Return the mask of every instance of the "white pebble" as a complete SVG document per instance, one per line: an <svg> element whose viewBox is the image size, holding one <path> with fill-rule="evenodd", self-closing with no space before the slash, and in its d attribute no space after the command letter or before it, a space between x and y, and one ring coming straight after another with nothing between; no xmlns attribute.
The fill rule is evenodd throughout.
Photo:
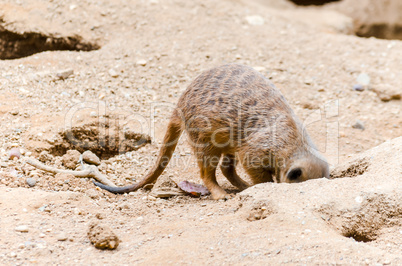
<svg viewBox="0 0 402 266"><path fill-rule="evenodd" d="M263 25L265 22L263 18L261 16L257 15L253 15L251 16L246 16L245 18L248 23L249 24L255 26Z"/></svg>
<svg viewBox="0 0 402 266"><path fill-rule="evenodd" d="M61 233L57 236L57 240L60 241L66 241L67 239L67 235L65 233Z"/></svg>
<svg viewBox="0 0 402 266"><path fill-rule="evenodd" d="M29 230L28 226L26 225L20 225L16 227L15 230L15 231L20 232L28 232Z"/></svg>
<svg viewBox="0 0 402 266"><path fill-rule="evenodd" d="M12 251L9 255L9 257L13 258L17 257L17 254L13 252Z"/></svg>
<svg viewBox="0 0 402 266"><path fill-rule="evenodd" d="M74 71L71 69L66 69L68 70L63 70L58 72L57 74L56 72L56 76L60 79L64 79L63 80L68 78L70 76L74 74Z"/></svg>
<svg viewBox="0 0 402 266"><path fill-rule="evenodd" d="M33 178L28 178L27 177L26 182L28 185L28 186L33 187L35 186L37 181Z"/></svg>
<svg viewBox="0 0 402 266"><path fill-rule="evenodd" d="M363 198L361 196L357 196L355 199L356 202L358 203L362 203L363 202Z"/></svg>
<svg viewBox="0 0 402 266"><path fill-rule="evenodd" d="M136 65L145 66L147 63L147 61L143 59L139 60L136 62Z"/></svg>
<svg viewBox="0 0 402 266"><path fill-rule="evenodd" d="M366 73L361 73L357 78L356 82L364 86L368 86L370 83L370 76Z"/></svg>
<svg viewBox="0 0 402 266"><path fill-rule="evenodd" d="M113 69L110 69L108 72L111 77L116 78L120 75Z"/></svg>

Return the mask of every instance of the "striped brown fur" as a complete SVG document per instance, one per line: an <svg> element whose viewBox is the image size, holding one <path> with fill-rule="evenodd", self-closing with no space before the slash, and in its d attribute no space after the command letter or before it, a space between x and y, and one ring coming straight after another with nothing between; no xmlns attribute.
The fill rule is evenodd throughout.
<svg viewBox="0 0 402 266"><path fill-rule="evenodd" d="M186 130L199 165L202 180L211 193L214 199L228 198L228 194L219 186L216 180L216 169L219 164L223 174L232 184L242 190L250 186L237 175L235 167L238 162L242 165L254 184L265 182L299 182L311 179L329 176L328 164L324 158L318 153L307 132L292 110L279 90L266 78L252 68L236 64L228 64L205 71L194 80L180 98L170 120L159 156L154 167L145 178L138 183L125 187L111 187L96 183L100 187L114 193L123 193L133 191L147 184L155 182L167 165L173 153L181 133Z"/></svg>

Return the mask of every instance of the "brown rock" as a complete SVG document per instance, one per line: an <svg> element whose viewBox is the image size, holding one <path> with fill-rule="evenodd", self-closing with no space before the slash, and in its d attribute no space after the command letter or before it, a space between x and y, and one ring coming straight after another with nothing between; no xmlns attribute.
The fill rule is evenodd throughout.
<svg viewBox="0 0 402 266"><path fill-rule="evenodd" d="M71 169L75 169L78 162L81 154L76 150L68 150L66 154L62 156L62 162L65 167Z"/></svg>
<svg viewBox="0 0 402 266"><path fill-rule="evenodd" d="M98 156L96 155L91 151L87 150L82 154L83 156L83 161L89 164L100 165L101 162Z"/></svg>
<svg viewBox="0 0 402 266"><path fill-rule="evenodd" d="M112 250L117 248L120 242L119 238L115 235L115 234L109 227L102 225L101 225L97 222L93 222L89 225L88 236L88 237L92 244L98 249L108 249Z"/></svg>
<svg viewBox="0 0 402 266"><path fill-rule="evenodd" d="M67 70L58 71L60 72L56 73L56 77L63 80L68 78L69 77L74 74L74 71L71 69L65 69Z"/></svg>
<svg viewBox="0 0 402 266"><path fill-rule="evenodd" d="M376 92L378 96L381 100L381 101L386 102L393 100L401 100L402 96L402 93L398 92L395 90L391 90L377 91L376 89L375 93Z"/></svg>

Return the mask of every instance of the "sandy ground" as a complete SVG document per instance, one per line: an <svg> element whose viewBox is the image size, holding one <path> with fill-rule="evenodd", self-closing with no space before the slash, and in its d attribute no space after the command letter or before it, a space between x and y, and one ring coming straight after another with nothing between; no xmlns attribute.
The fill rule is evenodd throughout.
<svg viewBox="0 0 402 266"><path fill-rule="evenodd" d="M0 144L0 264L7 264L221 264L339 264L402 265L402 213L401 198L402 120L401 116L402 46L401 41L359 38L351 34L352 20L332 8L320 9L315 8L301 9L285 1L195 1L173 0L127 1L49 1L31 0L11 1L1 0L1 28L17 33L34 32L43 34L48 43L58 38L81 36L83 41L99 45L100 49L91 51L48 51L17 59L0 61L0 113L1 117ZM261 184L239 193L219 172L218 179L224 188L237 195L229 201L212 201L209 196L198 198L178 196L167 199L156 198L146 190L116 196L95 188L90 179L49 174L23 163L26 157L38 157L43 150L51 154L41 158L49 165L64 168L61 157L72 145L63 137L71 126L80 143L90 142L103 161L98 169L118 185L124 185L140 179L152 167L172 109L183 91L200 72L211 67L233 62L252 66L272 80L283 93L296 113L304 122L320 150L330 161L333 180L313 180L299 184ZM202 182L184 135L171 163L160 179L165 180ZM91 222L108 226L122 241L114 251L97 250L90 242L87 233ZM123 140L129 131L151 137L152 144L129 148ZM24 155L18 160L9 160L9 150L18 146ZM31 188L27 183L28 177L37 183ZM108 140L106 146L98 144L101 138Z"/></svg>

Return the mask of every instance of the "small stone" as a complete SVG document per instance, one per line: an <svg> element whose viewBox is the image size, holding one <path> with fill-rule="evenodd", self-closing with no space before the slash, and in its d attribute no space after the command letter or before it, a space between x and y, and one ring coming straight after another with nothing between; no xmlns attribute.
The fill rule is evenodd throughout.
<svg viewBox="0 0 402 266"><path fill-rule="evenodd" d="M66 69L68 70L63 70L56 73L56 75L58 78L63 80L66 79L72 75L73 75L74 71L71 69Z"/></svg>
<svg viewBox="0 0 402 266"><path fill-rule="evenodd" d="M10 114L15 116L19 114L19 111L17 110L13 110L9 112L11 113Z"/></svg>
<svg viewBox="0 0 402 266"><path fill-rule="evenodd" d="M110 249L112 250L117 248L120 242L120 241L116 234L108 227L104 225L102 225L97 222L92 222L89 226L88 232L87 234L90 241L97 249Z"/></svg>
<svg viewBox="0 0 402 266"><path fill-rule="evenodd" d="M79 208L75 208L73 211L75 215L83 215L83 213Z"/></svg>
<svg viewBox="0 0 402 266"><path fill-rule="evenodd" d="M264 24L265 22L263 18L261 16L257 15L253 15L251 16L246 16L245 18L248 24L255 26L259 26Z"/></svg>
<svg viewBox="0 0 402 266"><path fill-rule="evenodd" d="M97 117L98 116L97 112L93 111L90 113L91 118L92 117Z"/></svg>
<svg viewBox="0 0 402 266"><path fill-rule="evenodd" d="M42 212L46 210L44 209L46 209L48 205L44 205L38 208L40 212L41 210Z"/></svg>
<svg viewBox="0 0 402 266"><path fill-rule="evenodd" d="M34 187L35 186L37 181L35 179L31 178L27 178L26 180L26 184L27 183L29 187Z"/></svg>
<svg viewBox="0 0 402 266"><path fill-rule="evenodd" d="M147 62L146 60L142 59L138 60L136 63L136 65L145 66L146 66Z"/></svg>
<svg viewBox="0 0 402 266"><path fill-rule="evenodd" d="M255 66L254 69L259 72L263 72L266 71L266 68L262 66Z"/></svg>
<svg viewBox="0 0 402 266"><path fill-rule="evenodd" d="M110 69L108 72L111 77L116 78L119 76L119 72L118 74L117 71L113 69Z"/></svg>
<svg viewBox="0 0 402 266"><path fill-rule="evenodd" d="M381 101L386 102L393 100L401 100L402 98L402 93L396 93L394 94L381 94L380 97Z"/></svg>
<svg viewBox="0 0 402 266"><path fill-rule="evenodd" d="M60 241L66 241L68 239L67 235L63 232L57 235L57 240Z"/></svg>
<svg viewBox="0 0 402 266"><path fill-rule="evenodd" d="M80 152L76 150L68 150L66 154L62 156L62 162L65 167L71 169L75 169L78 162L80 158Z"/></svg>
<svg viewBox="0 0 402 266"><path fill-rule="evenodd" d="M309 78L306 78L304 81L304 82L306 85L310 85L313 84L314 80L313 82L313 79Z"/></svg>
<svg viewBox="0 0 402 266"><path fill-rule="evenodd" d="M354 92L355 91L360 91L358 92L363 91L365 90L363 89L365 89L363 85L359 84L355 84L353 87Z"/></svg>
<svg viewBox="0 0 402 266"><path fill-rule="evenodd" d="M17 254L15 252L11 252L9 255L9 257L13 258L17 257Z"/></svg>
<svg viewBox="0 0 402 266"><path fill-rule="evenodd" d="M21 157L21 153L19 149L17 148L12 148L9 152L9 159L12 160L15 158L19 159Z"/></svg>
<svg viewBox="0 0 402 266"><path fill-rule="evenodd" d="M15 230L15 231L19 232L23 232L25 233L29 231L29 229L27 225L20 225L16 227Z"/></svg>
<svg viewBox="0 0 402 266"><path fill-rule="evenodd" d="M381 100L381 101L386 102L393 100L401 100L402 98L402 94L398 89L386 87L385 89L379 90L376 89L374 90L377 94Z"/></svg>
<svg viewBox="0 0 402 266"><path fill-rule="evenodd" d="M87 150L82 155L82 157L83 161L89 164L100 165L101 162L98 156L96 155L91 151Z"/></svg>
<svg viewBox="0 0 402 266"><path fill-rule="evenodd" d="M370 84L370 76L366 73L363 73L359 74L359 75L356 80L358 84L362 84L361 85L366 87L367 86Z"/></svg>
<svg viewBox="0 0 402 266"><path fill-rule="evenodd" d="M358 129L364 130L365 128L364 123L362 121L358 120L355 121L357 122L353 125L352 126L353 128Z"/></svg>
<svg viewBox="0 0 402 266"><path fill-rule="evenodd" d="M361 196L357 196L355 199L356 202L358 203L362 203L363 202L363 198Z"/></svg>
<svg viewBox="0 0 402 266"><path fill-rule="evenodd" d="M97 219L101 220L105 218L105 215L102 213L96 213L95 216Z"/></svg>

